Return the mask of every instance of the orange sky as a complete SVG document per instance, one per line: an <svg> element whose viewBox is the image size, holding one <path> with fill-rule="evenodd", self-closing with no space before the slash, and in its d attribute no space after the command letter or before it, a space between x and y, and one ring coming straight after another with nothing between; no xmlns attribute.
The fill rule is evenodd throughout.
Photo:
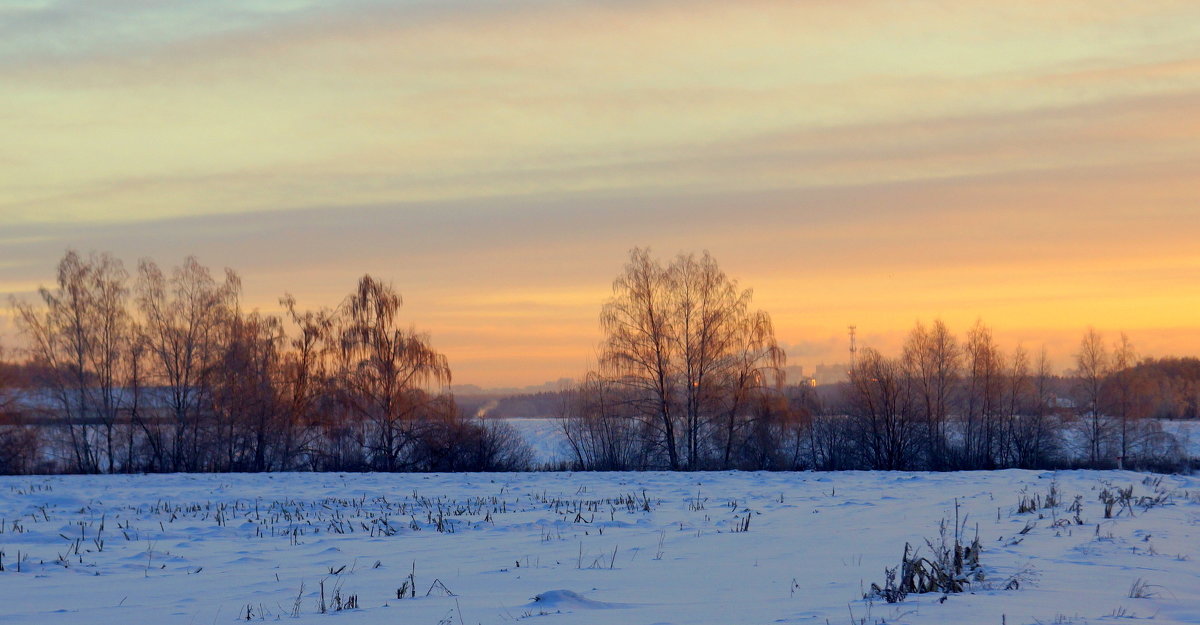
<svg viewBox="0 0 1200 625"><path fill-rule="evenodd" d="M53 278L53 266L66 248L113 251L132 268L143 255L169 265L194 252L206 265L235 267L244 277L247 303L270 311L285 290L309 306L333 305L364 271L391 280L405 296L407 316L450 357L457 384L530 385L583 372L595 352L598 310L630 247L651 246L660 256L705 248L770 311L793 364L845 361L845 326L855 323L863 343L894 351L912 322L942 317L960 334L981 316L1008 347L1045 345L1064 367L1085 326L1128 333L1143 354L1200 354L1200 5L1194 2L837 2L668 0L639 2L496 1L131 3L121 0L13 0L0 8L0 295L24 296ZM13 343L12 323L0 316L0 337Z"/></svg>

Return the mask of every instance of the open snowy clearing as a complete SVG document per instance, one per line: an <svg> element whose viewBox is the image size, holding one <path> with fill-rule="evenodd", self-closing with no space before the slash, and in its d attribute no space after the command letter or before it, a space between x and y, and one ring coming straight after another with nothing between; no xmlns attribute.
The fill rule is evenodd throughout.
<svg viewBox="0 0 1200 625"><path fill-rule="evenodd" d="M309 623L680 623L982 623L1200 623L1200 478L1091 471L1060 472L1002 471L961 473L763 473L319 474L12 477L0 479L3 567L0 577L0 621L7 623L230 623L244 619ZM899 563L906 542L927 552L926 539L937 541L939 521L954 518L956 498L971 540L978 526L985 578L968 593L911 595L900 604L863 600L863 593ZM1101 494L1132 486L1131 496L1105 519ZM1057 505L1044 507L1053 485ZM1080 495L1079 520L1070 508ZM1037 510L1019 512L1022 499Z"/></svg>
<svg viewBox="0 0 1200 625"><path fill-rule="evenodd" d="M570 447L563 430L561 419L550 417L539 417L535 418L518 418L504 419L503 421L515 429L522 438L530 447L533 455L532 459L534 466L539 466L571 461L574 457L570 452Z"/></svg>

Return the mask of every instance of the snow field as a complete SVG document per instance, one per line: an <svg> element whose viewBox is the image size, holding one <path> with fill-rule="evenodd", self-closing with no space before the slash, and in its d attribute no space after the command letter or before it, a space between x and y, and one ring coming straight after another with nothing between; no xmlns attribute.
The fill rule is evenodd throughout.
<svg viewBox="0 0 1200 625"><path fill-rule="evenodd" d="M543 417L536 418L520 418L502 419L508 424L513 427L530 446L533 453L533 466L547 465L565 461L569 461L573 458L566 438L563 432L561 420L557 418Z"/></svg>
<svg viewBox="0 0 1200 625"><path fill-rule="evenodd" d="M1011 471L962 473L736 473L280 474L0 477L1 550L0 623L227 623L264 620L303 623L515 623L852 623L1127 623L1153 618L1154 623L1200 623L1200 478L1097 471L1042 472ZM956 499L971 535L979 528L986 581L961 595L915 595L898 604L863 600L863 592L899 562L906 541L915 547L937 537L940 520L953 518ZM1101 493L1133 487L1129 505L1113 504L1114 518L1105 519ZM1019 513L1020 502L1037 499L1035 511ZM1081 496L1080 525L1069 507ZM1059 503L1044 507L1053 484ZM1021 588L1003 589L1015 576ZM323 581L326 613L320 610Z"/></svg>

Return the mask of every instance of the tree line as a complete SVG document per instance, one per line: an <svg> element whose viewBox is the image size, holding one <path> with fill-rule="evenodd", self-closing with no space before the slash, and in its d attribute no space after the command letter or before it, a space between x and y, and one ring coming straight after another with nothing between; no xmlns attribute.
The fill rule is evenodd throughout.
<svg viewBox="0 0 1200 625"><path fill-rule="evenodd" d="M1200 358L1140 359L1124 333L1111 343L1092 328L1083 335L1069 376L1053 373L1046 351L1002 350L982 320L958 337L941 320L913 326L895 356L867 347L857 353L844 384L816 387L786 382L784 352L778 344L769 314L753 307L753 292L724 273L710 254L681 254L665 262L635 248L598 316L603 335L595 366L578 385L561 392L526 398L531 406L556 405L570 459L557 468L585 469L940 470L1085 467L1180 469L1191 463L1182 440L1161 428L1163 418L1195 418L1200 410ZM112 255L68 252L58 265L55 285L40 289L35 301L11 300L16 324L24 339L21 362L0 352L0 472L109 472L339 470L428 471L531 469L533 453L514 430L501 421L463 414L450 390L451 367L427 336L401 323L402 299L392 286L365 274L337 307L305 310L288 294L280 299L280 315L242 309L240 277L230 269L218 276L191 257L166 272L150 259L141 261L132 277Z"/></svg>
<svg viewBox="0 0 1200 625"><path fill-rule="evenodd" d="M244 310L240 303L241 280L231 269L218 276L191 257L166 272L151 260L141 260L134 277L110 254L83 255L69 250L58 265L55 286L39 289L37 301L11 300L17 327L26 343L23 388L15 392L14 367L0 368L0 414L10 415L0 429L0 472L61 471L86 473L198 471L361 470L501 470L528 466L530 451L516 433L502 424L481 422L461 415L448 388L452 376L446 357L432 348L428 337L401 324L402 297L389 285L366 274L336 309L301 310L291 295L281 298L282 315Z"/></svg>
<svg viewBox="0 0 1200 625"><path fill-rule="evenodd" d="M664 265L639 248L633 252L600 316L605 335L596 369L563 398L560 411L575 467L593 469L915 469L938 470L1069 467L1074 466L1179 468L1189 460L1179 438L1163 432L1155 416L1194 415L1200 360L1139 360L1124 333L1111 347L1096 330L1088 329L1074 358L1077 371L1065 378L1054 374L1044 348L1033 355L1021 346L1006 354L998 345L990 328L979 321L960 339L940 320L912 327L899 355L887 356L869 346L859 352L848 372L849 381L829 390L786 384L781 373L785 360L774 336L769 316L750 307L752 293L721 272L711 256L683 254Z"/></svg>
<svg viewBox="0 0 1200 625"><path fill-rule="evenodd" d="M1155 390L1154 361L1138 361L1131 342L1123 332L1111 346L1097 330L1087 329L1074 356L1075 369L1066 378L1053 374L1044 348L1034 356L1020 346L1007 353L999 348L989 327L978 321L960 341L942 321L927 327L919 323L909 332L900 355L890 358L871 348L865 349L851 370L838 415L818 415L810 428L810 462L816 466L866 466L871 468L932 470L1071 467L1180 469L1188 460L1184 441L1163 430L1154 410Z"/></svg>

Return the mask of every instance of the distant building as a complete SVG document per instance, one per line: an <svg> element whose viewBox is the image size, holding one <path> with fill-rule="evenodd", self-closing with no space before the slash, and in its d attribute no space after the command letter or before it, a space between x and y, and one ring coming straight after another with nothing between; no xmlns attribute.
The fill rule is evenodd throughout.
<svg viewBox="0 0 1200 625"><path fill-rule="evenodd" d="M810 376L805 375L804 367L799 365L792 365L784 368L785 379L785 383L789 385L816 386L815 380Z"/></svg>
<svg viewBox="0 0 1200 625"><path fill-rule="evenodd" d="M835 384L848 381L849 365L842 363L827 365L821 363L816 366L814 375L812 376L816 385L822 385Z"/></svg>

